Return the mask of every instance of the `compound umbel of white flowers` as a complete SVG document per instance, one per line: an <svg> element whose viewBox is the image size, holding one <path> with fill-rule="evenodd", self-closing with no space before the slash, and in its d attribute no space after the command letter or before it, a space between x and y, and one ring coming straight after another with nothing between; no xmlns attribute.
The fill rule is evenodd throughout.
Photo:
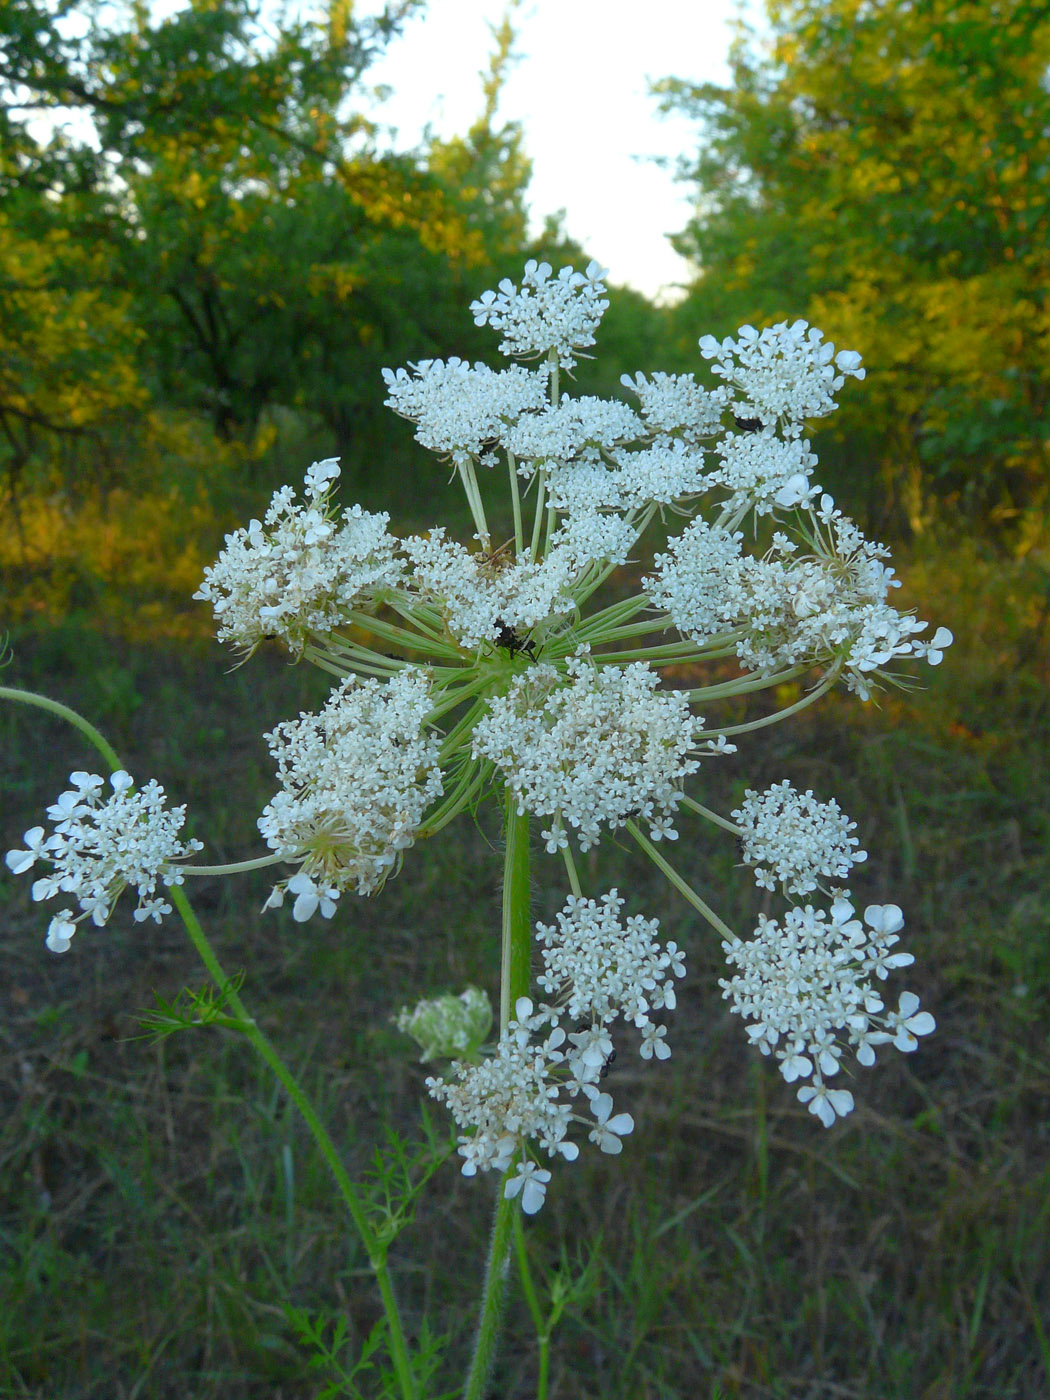
<svg viewBox="0 0 1050 1400"><path fill-rule="evenodd" d="M847 378L863 379L859 354L836 349L802 320L699 345L719 383L709 389L690 375L623 376L635 404L563 393L562 379L591 344L606 306L604 271L593 263L582 273L530 261L519 284L506 280L470 306L476 322L496 330L513 365L500 370L450 357L384 371L388 404L461 482L474 525L473 539L458 541L441 528L398 538L387 515L336 507L337 460L312 464L300 500L290 486L276 492L263 518L233 533L195 596L213 605L219 636L247 654L270 642L330 673L336 684L323 710L280 725L268 736L279 784L258 822L272 854L231 867L187 864L199 843L178 841L183 809L165 810L163 789L119 774L105 803L102 777L81 772L49 811L55 829L32 828L6 861L15 874L42 865L33 898L68 897L50 925L49 947L64 952L78 921L105 922L125 884L139 889L139 916L159 919L170 907L152 892L161 880L242 1028L304 1112L372 1258L391 1329L390 1351L404 1400L417 1396L382 1246L312 1106L242 1006L183 895L184 877L285 864L266 908L293 896L292 918L331 917L345 892L376 893L413 848L489 796L502 803L506 833L497 1042L477 1045L488 1019L475 988L468 1003L446 995L398 1018L431 1058L468 1052L427 1083L457 1118L465 1173L494 1170L503 1176L474 1357L463 1395L479 1400L495 1346L514 1212L542 1207L554 1163L576 1160L580 1130L603 1152L617 1154L634 1123L598 1085L624 1024L640 1032L642 1058L662 1061L683 954L613 889L597 901L584 893L573 856L623 828L719 936L732 973L719 984L758 1050L774 1056L801 1101L827 1127L854 1107L851 1093L831 1086L846 1054L870 1066L876 1044L911 1050L934 1023L908 990L888 1012L876 984L913 959L893 949L904 918L896 905L868 906L861 922L840 882L863 856L838 805L782 783L720 815L689 794L708 762L735 752L735 740L810 706L839 682L865 702L906 658L938 664L952 636L890 606L897 582L883 546L866 539L816 482L806 425L832 411ZM789 909L742 941L667 858L685 820L699 818L737 839L760 887L781 893ZM530 910L530 824L539 817L547 853L563 865L570 894L555 924L533 926ZM719 722L720 702L788 683L809 686L795 702L744 723ZM616 570L645 554L645 533L657 521L679 525L634 592L616 586ZM506 515L490 522L478 482L496 472L506 483ZM40 696L0 691L70 717L119 771L117 758L85 721ZM534 947L545 962L539 1003L529 978ZM704 682L703 664L716 661L740 674ZM690 677L684 689L665 685L664 672Z"/></svg>

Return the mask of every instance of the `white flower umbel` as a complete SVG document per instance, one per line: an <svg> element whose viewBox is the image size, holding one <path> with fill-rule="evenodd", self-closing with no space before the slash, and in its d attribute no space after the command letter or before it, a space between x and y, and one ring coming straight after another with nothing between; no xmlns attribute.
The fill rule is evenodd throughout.
<svg viewBox="0 0 1050 1400"><path fill-rule="evenodd" d="M296 502L293 487L283 487L274 494L263 523L256 520L226 536L226 545L215 564L206 569L204 582L193 597L212 603L220 640L251 651L265 639L279 639L297 656L302 654L311 633L327 634L341 623L351 608L374 599L383 589L396 586L403 566L394 554L394 541L387 531L388 514L371 514L356 506L344 511L341 522L331 500L331 489L340 472L336 459L315 463L305 475L305 503Z"/></svg>
<svg viewBox="0 0 1050 1400"><path fill-rule="evenodd" d="M836 510L830 496L823 496L818 511L802 514L803 539L810 551L800 554L798 542L783 532L775 533L769 553L760 559L743 553L742 536L696 518L655 562L656 574L642 581L655 605L665 609L681 632L702 645L718 634L739 633L735 650L745 668L768 676L797 665L833 667L844 674L847 687L867 700L892 660L920 656L936 666L953 636L941 627L928 644L916 638L929 624L888 605L888 592L901 584L884 562L886 547L866 539L852 521Z"/></svg>
<svg viewBox="0 0 1050 1400"><path fill-rule="evenodd" d="M761 515L809 504L820 492L820 487L810 483L810 475L817 461L808 441L795 438L784 439L768 431L740 434L727 433L717 449L722 465L709 475L709 484L724 486L729 493L723 508L735 517L751 508Z"/></svg>
<svg viewBox="0 0 1050 1400"><path fill-rule="evenodd" d="M269 846L285 859L302 863L297 876L274 890L266 907L279 906L286 890L296 895L293 917L303 921L319 908L328 917L339 892L352 887L365 896L381 888L412 843L426 806L444 791L438 761L440 738L424 728L430 705L428 682L423 672L404 670L385 683L344 679L319 713L279 724L266 738L277 763L282 788L264 810L258 825Z"/></svg>
<svg viewBox="0 0 1050 1400"><path fill-rule="evenodd" d="M652 1009L674 1009L676 1002L673 978L684 976L684 959L673 942L664 949L655 939L659 921L631 915L624 923L619 919L624 902L615 888L598 901L572 895L552 926L537 924L536 931L544 967L537 984L550 995L560 996L559 1003L571 1021L609 1024L621 1014L642 1031L651 1024Z"/></svg>
<svg viewBox="0 0 1050 1400"><path fill-rule="evenodd" d="M475 457L487 466L497 461L493 450L523 414L533 414L547 408L547 366L531 371L517 365L497 372L480 363L472 366L453 356L448 361L430 360L409 366L411 375L404 369L382 371L389 395L386 402L395 412L417 424L416 440L432 451L458 459L463 454Z"/></svg>
<svg viewBox="0 0 1050 1400"><path fill-rule="evenodd" d="M539 623L573 610L572 585L582 566L570 549L552 550L544 560L535 562L526 551L519 557L470 552L459 542L447 539L443 527L425 537L408 537L403 548L412 565L411 587L419 598L438 607L455 639L468 650L504 645L508 634L520 632L522 637Z"/></svg>
<svg viewBox="0 0 1050 1400"><path fill-rule="evenodd" d="M647 821L654 839L677 836L672 820L684 780L700 766L694 754L701 745L702 718L691 714L685 693L659 690L659 675L643 662L597 670L584 655L568 660L568 679L549 665L534 666L514 679L505 695L493 697L474 731L474 756L491 759L502 770L519 802L519 810L554 819L543 835L552 853L566 844L565 824L574 829L581 851L598 843L602 826L615 829L634 816Z"/></svg>
<svg viewBox="0 0 1050 1400"><path fill-rule="evenodd" d="M868 906L860 923L851 904L840 898L828 913L809 906L789 910L782 923L761 916L753 940L722 942L726 960L739 971L719 983L732 1011L746 1019L748 1038L765 1054L775 1054L785 1081L812 1080L800 1088L797 1096L827 1127L854 1108L850 1091L828 1088L826 1081L838 1073L844 1050L852 1047L861 1066L875 1063L874 1046L891 1042L904 1051L916 1049L916 1038L936 1028L932 1015L918 1012L918 997L905 992L897 1013L888 1013L871 977L884 979L889 971L913 963L911 954L892 952L904 919L896 905Z"/></svg>
<svg viewBox="0 0 1050 1400"><path fill-rule="evenodd" d="M52 917L46 942L52 951L67 952L77 924L89 916L97 927L106 924L122 891L131 885L139 897L133 916L138 923L150 918L158 922L172 907L155 893L158 880L167 887L184 882L179 864L204 847L196 838L183 843L178 834L185 820L185 806L167 809L164 789L153 779L137 790L129 773L119 770L110 775L111 794L104 798L105 779L82 771L71 774L72 786L46 811L55 825L50 837L38 826L25 833L26 848L6 852L6 865L15 874L25 873L39 861L51 867L49 873L35 880L31 895L36 902L65 894L73 896L82 912L78 918L67 908Z"/></svg>
<svg viewBox="0 0 1050 1400"><path fill-rule="evenodd" d="M753 418L766 427L780 426L787 437L801 436L803 420L822 417L836 409L835 394L842 388L847 374L861 380L865 377L860 355L852 351L835 352L834 345L823 340L823 332L798 319L790 326L783 322L760 332L748 324L740 328L737 341L730 337L720 343L712 336L704 336L698 344L702 355L712 362L713 373L727 381L742 397L733 407L743 418Z"/></svg>
<svg viewBox="0 0 1050 1400"><path fill-rule="evenodd" d="M720 434L722 417L732 396L727 388L721 387L711 390L698 386L692 374L673 375L657 372L648 378L641 373L621 375L621 384L639 397L641 413L649 430L657 434L681 437L688 442L697 444Z"/></svg>
<svg viewBox="0 0 1050 1400"><path fill-rule="evenodd" d="M582 274L564 266L553 280L550 264L531 260L526 263L520 289L508 279L501 280L497 291L487 291L470 306L476 325L488 325L503 333L500 352L514 358L526 358L553 353L561 367L570 370L576 365L573 351L594 345L594 332L608 306L603 278L607 273L593 260Z"/></svg>
<svg viewBox="0 0 1050 1400"><path fill-rule="evenodd" d="M574 1122L588 1125L590 1138L604 1153L617 1154L635 1125L629 1113L613 1114L613 1097L597 1088L614 1048L607 1027L621 1016L642 1033L639 1052L643 1059L667 1059L666 1027L654 1024L650 1012L675 1007L674 979L684 976L684 959L674 942L663 946L656 940L658 921L635 916L620 920L624 902L614 889L597 901L571 896L553 926L536 925L545 971L538 984L557 998L556 1004L535 1006L528 997L517 1000L514 1017L489 1058L454 1063L447 1079L427 1079L430 1095L446 1104L463 1133L459 1147L465 1176L484 1169L505 1172L517 1154L522 1154L517 1176L509 1179L504 1192L511 1199L538 1177L524 1168L535 1151L572 1161L579 1155L578 1145L567 1136ZM540 1209L544 1196L535 1192L522 1198L527 1213ZM574 1109L588 1105L593 1122ZM561 1023L564 1019L578 1028L567 1035Z"/></svg>
<svg viewBox="0 0 1050 1400"><path fill-rule="evenodd" d="M857 849L860 841L850 833L857 828L833 801L819 802L810 790L800 794L789 781L784 781L761 793L747 789L742 806L731 814L741 826L744 862L753 867L757 885L773 891L778 881L787 895L804 895L817 889L822 879L847 880L852 866L867 859L867 852Z"/></svg>

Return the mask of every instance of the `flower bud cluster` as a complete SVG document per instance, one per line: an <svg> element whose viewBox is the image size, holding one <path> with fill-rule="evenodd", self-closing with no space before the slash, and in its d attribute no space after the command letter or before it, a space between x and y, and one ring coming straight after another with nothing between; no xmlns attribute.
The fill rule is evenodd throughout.
<svg viewBox="0 0 1050 1400"><path fill-rule="evenodd" d="M489 1058L454 1063L447 1079L427 1079L430 1095L446 1104L463 1133L459 1148L465 1176L483 1170L506 1172L520 1153L517 1172L504 1186L508 1199L521 1193L523 1209L530 1214L540 1210L551 1174L529 1157L537 1148L570 1161L577 1159L580 1147L567 1136L574 1122L588 1127L588 1138L607 1154L618 1154L635 1123L628 1113L613 1114L613 1098L598 1087L614 1050L608 1027L621 1015L642 1032L641 1057L667 1059L666 1028L653 1023L650 1011L675 1007L673 979L684 976L683 956L672 942L662 948L655 938L659 921L633 917L621 922L623 901L613 889L599 901L571 897L553 926L536 926L544 967L539 986L558 996L555 1004L535 1005L529 997L517 1000L515 1015ZM581 1096L586 1102L575 1112L572 1101ZM563 1020L577 1027L567 1033Z"/></svg>
<svg viewBox="0 0 1050 1400"><path fill-rule="evenodd" d="M430 706L429 685L423 671L405 669L386 683L349 677L339 685L318 715L302 713L298 720L284 722L265 736L277 764L281 789L264 810L257 824L268 845L285 859L301 863L298 875L274 888L266 907L280 907L286 890L295 896L293 918L303 922L318 909L330 918L340 891L353 887L362 895L378 891L398 865L405 849L412 845L425 808L444 791L438 760L440 738L424 729Z"/></svg>
<svg viewBox="0 0 1050 1400"><path fill-rule="evenodd" d="M51 866L50 872L34 881L31 897L36 901L53 899L60 894L72 895L82 913L78 918L71 909L62 909L51 919L46 944L53 952L67 952L77 924L87 916L100 928L107 922L122 891L129 885L137 891L138 901L133 917L138 923L152 917L158 923L172 908L156 891L157 880L169 887L184 881L178 863L204 848L196 838L183 843L178 834L185 820L185 805L167 810L164 789L154 780L135 790L130 774L120 769L110 775L111 795L103 797L104 778L80 770L71 775L72 786L46 812L56 826L49 837L40 825L25 833L26 849L7 851L6 862L13 874L25 873L39 860Z"/></svg>
<svg viewBox="0 0 1050 1400"><path fill-rule="evenodd" d="M490 999L482 989L471 986L458 996L448 994L419 1002L413 1009L403 1008L394 1020L398 1029L415 1039L421 1050L420 1062L460 1055L473 1056L485 1040L491 1028L493 1016Z"/></svg>
<svg viewBox="0 0 1050 1400"><path fill-rule="evenodd" d="M838 899L828 913L808 906L790 909L782 923L762 916L752 940L722 942L727 961L739 971L719 983L732 1011L746 1019L748 1039L766 1055L774 1054L786 1081L809 1080L797 1090L799 1100L828 1127L855 1107L851 1092L828 1085L838 1073L845 1050L853 1049L861 1066L875 1063L875 1046L890 1043L906 1053L917 1048L917 1037L936 1029L932 1015L918 1011L919 999L911 992L901 994L897 1011L888 1011L872 979L885 979L890 970L910 965L915 959L908 953L892 951L904 919L897 905L867 906L861 923L848 900Z"/></svg>
<svg viewBox="0 0 1050 1400"><path fill-rule="evenodd" d="M369 513L356 506L344 511L341 524L329 497L340 470L334 458L313 464L305 476L305 503L296 502L293 488L286 486L275 492L263 523L256 520L226 536L226 545L215 564L206 569L204 582L193 596L211 603L218 625L218 639L251 651L264 639L279 638L296 655L301 655L312 632L326 634L343 621L349 610L397 583L404 565L394 556L394 541L387 531L389 515Z"/></svg>

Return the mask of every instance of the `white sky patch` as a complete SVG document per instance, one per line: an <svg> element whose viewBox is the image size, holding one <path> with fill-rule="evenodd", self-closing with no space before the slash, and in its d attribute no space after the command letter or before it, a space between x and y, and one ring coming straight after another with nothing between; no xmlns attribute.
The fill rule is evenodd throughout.
<svg viewBox="0 0 1050 1400"><path fill-rule="evenodd" d="M732 0L647 0L642 6L619 0L531 0L515 16L520 59L509 75L497 119L521 122L534 173L528 196L536 229L546 214L564 209L567 232L608 269L613 282L630 285L650 296L667 295L693 275L690 265L673 251L666 235L683 229L693 210L689 195L674 181L672 169L656 167L648 157L674 158L696 148L695 125L678 116L660 117L647 82L668 76L727 84L731 20L739 8ZM463 133L482 110L480 71L486 68L494 44L489 26L502 18L505 0L430 0L424 13L409 22L402 37L367 74L368 82L389 84L393 94L372 115L397 129L400 148L417 145L427 124L442 138ZM358 12L375 13L379 5L367 3Z"/></svg>

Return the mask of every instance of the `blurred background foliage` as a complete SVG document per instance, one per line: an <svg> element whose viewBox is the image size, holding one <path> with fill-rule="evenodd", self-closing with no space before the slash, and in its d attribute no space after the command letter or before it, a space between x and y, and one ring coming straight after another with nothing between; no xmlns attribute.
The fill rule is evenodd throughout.
<svg viewBox="0 0 1050 1400"><path fill-rule="evenodd" d="M619 1064L639 1128L633 1150L571 1173L533 1231L540 1260L582 1259L598 1240L596 1286L555 1342L557 1394L607 1400L1044 1400L1050 1392L1048 1174L1050 965L1048 425L1050 238L1050 12L1035 0L766 0L770 45L740 25L727 88L668 77L654 99L697 120L697 139L678 172L695 193L695 215L677 239L698 270L676 306L615 286L594 361L580 363L577 391L618 395L621 372L701 369L696 338L801 315L864 356L870 375L814 439L823 481L868 529L891 541L905 582L901 602L954 629L958 641L923 695L889 694L877 708L836 699L796 726L760 731L742 770L711 771L708 803L728 811L746 787L789 777L843 802L871 853L861 900L900 902L940 1031L915 1061L880 1067L843 1130L826 1137L745 1047L714 993L719 950L616 843L594 854L586 878L622 885L689 950L693 988L676 1013L674 1058L650 1080ZM368 67L423 0L395 0L374 20L335 0L315 18L261 25L250 0L195 0L160 21L143 5L7 0L0 8L0 586L17 662L4 676L73 704L106 729L135 772L157 776L189 810L215 861L256 854L255 820L274 782L260 731L323 698L324 678L263 653L231 677L216 654L207 610L189 599L227 530L263 512L271 491L329 453L344 459L343 499L392 512L395 526L471 528L443 471L384 406L380 368L451 353L496 363L491 335L474 327L465 304L531 256L585 263L556 216L530 235L528 155L520 128L498 120L500 90L514 55L513 13L495 31L473 126L459 137L396 153L365 114ZM201 978L175 926L146 938L126 917L65 960L44 955L39 910L16 881L1 881L0 1393L30 1400L292 1400L320 1393L281 1301L350 1320L352 1343L376 1320L322 1174L286 1107L233 1044L185 1036L150 1051L134 1040L136 1010ZM407 997L493 980L497 832L469 825L411 854L396 885L305 935L283 915L257 916L266 889L200 880L196 902L274 1036L314 1080L349 1161L365 1164L384 1120L415 1131L423 1078L386 1020ZM486 1239L488 1197L447 1168L400 1264L409 1309L450 1318L453 1357L469 1336L469 1278ZM68 731L2 710L4 840L13 845L87 756ZM745 928L756 903L727 849L707 847L681 841L685 871ZM508 1400L535 1393L528 1316L514 1303L498 1382ZM77 115L43 139L34 117Z"/></svg>

